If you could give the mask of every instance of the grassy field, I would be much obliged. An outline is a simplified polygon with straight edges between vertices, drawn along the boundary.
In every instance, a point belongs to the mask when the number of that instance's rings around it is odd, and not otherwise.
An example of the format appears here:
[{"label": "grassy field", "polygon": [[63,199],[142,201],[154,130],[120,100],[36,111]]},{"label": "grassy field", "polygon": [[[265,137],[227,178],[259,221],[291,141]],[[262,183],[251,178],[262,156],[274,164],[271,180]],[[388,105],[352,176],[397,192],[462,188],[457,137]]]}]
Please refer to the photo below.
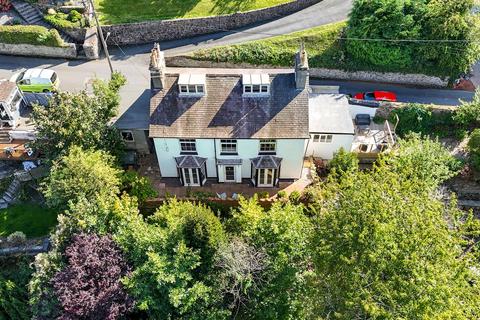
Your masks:
[{"label": "grassy field", "polygon": [[101,24],[113,24],[137,22],[152,20],[199,17],[227,14],[268,7],[292,1],[290,0],[134,0],[95,0],[96,8],[100,15]]},{"label": "grassy field", "polygon": [[344,50],[342,42],[337,40],[346,24],[345,22],[340,22],[298,32],[286,35],[279,36],[263,40],[254,41],[236,45],[225,46],[208,49],[200,50],[193,53],[193,58],[200,60],[205,60],[223,62],[261,64],[276,66],[293,66],[293,60],[294,54],[298,51],[300,43],[303,41],[309,55],[309,62],[311,67],[340,67],[344,62]]},{"label": "grassy field", "polygon": [[57,214],[49,209],[37,205],[25,204],[20,204],[9,207],[9,208],[0,210],[0,236],[5,237],[16,231],[22,231],[29,238],[47,235],[53,226],[55,226],[57,222]]}]

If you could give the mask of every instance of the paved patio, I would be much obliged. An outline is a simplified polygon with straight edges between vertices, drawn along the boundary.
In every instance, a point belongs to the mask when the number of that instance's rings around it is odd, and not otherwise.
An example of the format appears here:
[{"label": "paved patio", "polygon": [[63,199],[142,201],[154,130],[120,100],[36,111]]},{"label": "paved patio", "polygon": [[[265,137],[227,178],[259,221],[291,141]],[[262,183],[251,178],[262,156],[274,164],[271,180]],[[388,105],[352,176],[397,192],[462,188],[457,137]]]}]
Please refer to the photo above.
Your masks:
[{"label": "paved patio", "polygon": [[165,195],[174,195],[178,197],[186,197],[193,196],[198,192],[216,194],[226,193],[227,198],[231,198],[235,194],[251,197],[255,194],[268,192],[269,197],[273,197],[281,190],[285,190],[289,194],[294,191],[300,192],[312,183],[310,172],[310,166],[308,161],[306,161],[303,170],[301,179],[294,181],[280,181],[279,187],[269,188],[260,188],[254,187],[249,179],[243,179],[242,184],[232,183],[218,183],[216,179],[208,179],[205,185],[201,187],[186,187],[182,186],[178,178],[162,178],[160,172],[155,154],[145,155],[140,157],[138,170],[139,174],[148,177],[159,194],[159,197],[165,197]]}]

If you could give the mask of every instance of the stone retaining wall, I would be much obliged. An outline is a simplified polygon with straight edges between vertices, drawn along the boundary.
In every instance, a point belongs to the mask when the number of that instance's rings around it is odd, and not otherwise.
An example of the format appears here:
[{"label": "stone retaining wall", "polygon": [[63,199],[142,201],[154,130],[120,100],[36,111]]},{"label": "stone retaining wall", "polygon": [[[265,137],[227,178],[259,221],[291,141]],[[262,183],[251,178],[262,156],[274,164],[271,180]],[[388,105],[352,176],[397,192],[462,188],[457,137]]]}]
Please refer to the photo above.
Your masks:
[{"label": "stone retaining wall", "polygon": [[448,86],[448,79],[442,79],[439,77],[417,74],[388,73],[360,71],[353,72],[335,69],[313,68],[310,71],[310,77],[316,78],[340,80],[366,81],[375,82],[380,82],[398,84],[403,84],[419,86],[444,88]]},{"label": "stone retaining wall", "polygon": [[[397,84],[402,84],[426,87],[430,87],[443,88],[448,87],[448,79],[442,79],[438,77],[419,74],[388,73],[364,71],[347,71],[336,69],[310,68],[310,77],[315,78],[335,80],[347,80],[358,81],[379,82]],[[238,64],[227,62],[218,62],[195,60],[188,56],[175,56],[171,57],[166,57],[166,64],[170,67],[197,68],[220,68],[243,69],[253,68],[268,69],[277,67],[266,65],[254,65],[246,63]],[[292,59],[292,69],[293,67],[293,57]]]},{"label": "stone retaining wall", "polygon": [[84,42],[83,45],[84,52],[86,57],[90,60],[94,60],[99,58],[99,40],[97,35],[97,31],[96,27],[92,27],[88,29],[87,29]]},{"label": "stone retaining wall", "polygon": [[199,35],[224,31],[240,28],[258,22],[272,20],[292,13],[304,9],[323,0],[296,0],[291,2],[268,8],[233,14],[200,18],[163,20],[137,23],[113,25],[102,27],[105,35],[110,32],[107,42],[109,44],[129,45],[178,39],[191,37]]},{"label": "stone retaining wall", "polygon": [[63,47],[56,47],[44,46],[25,44],[10,44],[0,43],[0,54],[12,55],[27,56],[40,56],[45,57],[64,58],[73,59],[77,57],[77,52],[75,44],[70,43]]}]

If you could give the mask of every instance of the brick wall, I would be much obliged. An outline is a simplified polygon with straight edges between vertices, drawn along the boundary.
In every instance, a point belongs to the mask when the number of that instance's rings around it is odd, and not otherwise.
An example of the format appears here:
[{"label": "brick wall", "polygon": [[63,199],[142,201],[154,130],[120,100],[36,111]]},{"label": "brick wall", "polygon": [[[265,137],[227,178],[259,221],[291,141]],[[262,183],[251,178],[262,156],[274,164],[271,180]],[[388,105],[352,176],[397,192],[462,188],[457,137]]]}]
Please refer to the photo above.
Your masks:
[{"label": "brick wall", "polygon": [[163,20],[137,23],[104,26],[103,31],[105,35],[110,32],[107,42],[109,44],[117,44],[121,45],[145,43],[186,38],[204,34],[213,33],[240,28],[258,22],[272,20],[292,13],[304,9],[323,0],[296,0],[284,4],[263,9],[227,15],[199,18]]}]

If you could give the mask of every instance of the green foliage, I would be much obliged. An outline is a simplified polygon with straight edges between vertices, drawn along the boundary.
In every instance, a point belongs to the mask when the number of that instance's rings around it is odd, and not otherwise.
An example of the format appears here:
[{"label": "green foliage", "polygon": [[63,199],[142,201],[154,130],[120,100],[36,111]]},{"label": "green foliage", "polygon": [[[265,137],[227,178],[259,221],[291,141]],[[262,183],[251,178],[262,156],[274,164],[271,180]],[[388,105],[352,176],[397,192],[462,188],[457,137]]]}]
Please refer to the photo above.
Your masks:
[{"label": "green foliage", "polygon": [[291,192],[289,196],[289,201],[294,204],[299,204],[302,196],[301,192],[295,190]]},{"label": "green foliage", "polygon": [[453,118],[455,122],[464,128],[478,127],[480,124],[480,89],[477,89],[474,96],[473,100],[470,102],[462,102],[461,104],[455,111]]},{"label": "green foliage", "polygon": [[468,150],[470,154],[470,160],[474,168],[478,171],[480,171],[480,129],[476,128],[472,133],[469,139],[468,144]]},{"label": "green foliage", "polygon": [[462,133],[461,127],[453,116],[456,114],[449,110],[441,111],[433,111],[431,106],[413,103],[412,103],[402,107],[396,108],[391,112],[389,120],[393,123],[396,123],[398,115],[399,122],[395,132],[401,137],[404,137],[410,133],[414,132],[423,135],[434,137],[444,137],[453,136],[455,137]]},{"label": "green foliage", "polygon": [[345,68],[351,67],[344,64],[344,50],[340,41],[335,39],[341,35],[345,22],[341,22],[294,33],[275,37],[267,39],[249,42],[242,44],[217,47],[208,49],[199,50],[193,53],[193,58],[200,60],[207,60],[219,62],[246,63],[258,65],[289,66],[293,65],[293,59],[294,55],[298,50],[300,43],[304,42],[309,55],[309,63],[310,67]]},{"label": "green foliage", "polygon": [[329,161],[328,165],[328,169],[334,174],[338,175],[340,177],[346,174],[358,171],[359,167],[359,161],[357,157],[354,153],[346,151],[342,146],[336,153],[335,151],[333,158]]},{"label": "green foliage", "polygon": [[133,171],[127,171],[123,173],[121,178],[122,182],[122,191],[126,191],[130,196],[136,197],[139,203],[143,203],[149,198],[154,198],[159,194],[154,188],[150,180],[146,177],[140,176],[137,172]]},{"label": "green foliage", "polygon": [[321,318],[334,314],[336,319],[366,318],[371,319],[474,319],[478,313],[478,288],[476,284],[478,276],[471,271],[472,261],[468,255],[462,257],[461,236],[456,228],[449,225],[449,221],[458,221],[459,210],[432,197],[429,189],[417,187],[418,179],[404,179],[402,173],[392,170],[386,163],[375,168],[373,172],[357,172],[335,184],[322,185],[324,198],[318,206],[315,248],[315,260],[319,289],[317,315]]},{"label": "green foliage", "polygon": [[30,25],[26,26],[22,25],[17,25],[13,26],[0,26],[0,43],[15,44],[23,44],[40,45],[54,47],[62,47],[65,45],[59,34],[57,30],[53,29],[48,30],[48,29],[42,26]]},{"label": "green foliage", "polygon": [[28,298],[27,285],[32,271],[29,266],[29,258],[2,258],[0,261],[1,268],[0,273],[0,319],[23,320],[31,319],[31,314],[28,303]]},{"label": "green foliage", "polygon": [[285,190],[280,190],[277,194],[277,198],[280,199],[288,199],[288,196]]},{"label": "green foliage", "polygon": [[117,129],[110,125],[110,119],[117,114],[120,101],[119,90],[126,80],[122,74],[114,73],[111,80],[107,82],[96,79],[93,85],[93,96],[84,91],[77,93],[61,92],[54,96],[48,108],[35,106],[32,115],[40,139],[35,140],[34,147],[44,153],[48,160],[52,161],[67,152],[72,145],[76,145],[86,149],[101,149],[110,152],[118,157],[121,153],[123,144]]},{"label": "green foliage", "polygon": [[384,153],[378,161],[379,167],[388,166],[390,170],[398,175],[398,180],[415,184],[415,188],[432,190],[436,188],[439,184],[456,175],[461,168],[461,162],[455,158],[437,141],[431,140],[427,138],[423,139],[418,134],[412,134],[403,139],[398,141],[398,147],[389,153]]},{"label": "green foliage", "polygon": [[[474,41],[478,36],[478,29],[473,20],[475,19],[470,13],[473,4],[472,0],[414,0],[410,1],[390,0],[356,0],[349,19],[347,31],[347,51],[356,61],[391,70],[436,67],[439,74],[454,75],[467,70],[470,65],[479,57],[479,45]],[[386,41],[369,41],[365,39],[408,40],[412,39],[443,40],[466,40],[466,43],[445,42],[439,43],[432,42]]]},{"label": "green foliage", "polygon": [[271,196],[270,195],[268,191],[262,191],[255,193],[257,194],[259,199],[267,199]]},{"label": "green foliage", "polygon": [[125,285],[129,292],[136,300],[138,309],[147,313],[151,318],[160,319],[164,318],[187,319],[222,319],[229,313],[220,306],[221,296],[214,284],[216,280],[213,270],[213,258],[220,245],[226,241],[222,225],[210,210],[203,206],[196,206],[191,203],[172,200],[145,221],[138,216],[119,228],[115,238],[133,264],[134,270],[129,278],[125,281]]},{"label": "green foliage", "polygon": [[49,23],[57,28],[64,29],[69,29],[80,28],[84,26],[85,22],[82,15],[76,10],[72,10],[69,14],[61,13],[63,12],[58,12],[54,14],[49,14],[44,16],[44,19]]},{"label": "green foliage", "polygon": [[309,265],[310,260],[309,247],[310,241],[313,234],[313,226],[310,220],[303,213],[303,207],[290,204],[275,203],[268,212],[264,212],[255,199],[249,200],[241,199],[241,206],[233,215],[234,232],[248,241],[250,245],[266,253],[266,267],[262,275],[262,285],[249,293],[250,298],[242,315],[246,319],[312,319],[308,313],[313,303],[309,298],[308,282],[312,275]]},{"label": "green foliage", "polygon": [[84,150],[78,146],[73,146],[67,155],[54,162],[51,171],[50,176],[44,184],[44,195],[49,206],[60,209],[67,209],[69,202],[74,204],[83,199],[93,201],[100,197],[112,197],[119,193],[120,179],[120,170],[113,167],[115,158],[102,151],[94,151]]}]

